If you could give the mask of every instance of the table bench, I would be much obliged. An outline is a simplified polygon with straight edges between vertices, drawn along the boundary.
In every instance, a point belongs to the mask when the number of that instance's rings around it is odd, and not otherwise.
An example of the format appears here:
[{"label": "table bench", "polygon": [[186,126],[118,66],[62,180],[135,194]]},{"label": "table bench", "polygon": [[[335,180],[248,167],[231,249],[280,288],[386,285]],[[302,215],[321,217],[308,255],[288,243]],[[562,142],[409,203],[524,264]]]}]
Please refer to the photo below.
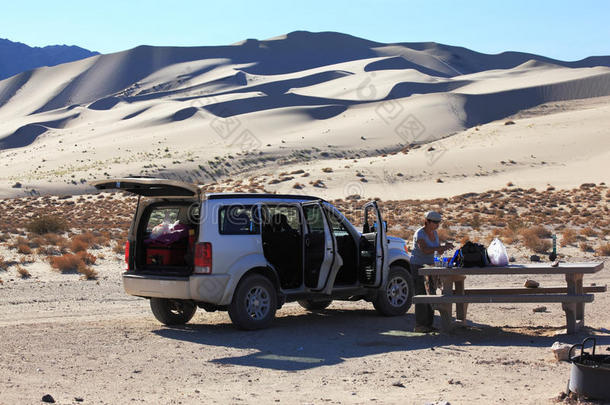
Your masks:
[{"label": "table bench", "polygon": [[[593,302],[595,293],[606,292],[607,286],[592,286],[582,287],[583,274],[599,272],[603,267],[603,261],[594,263],[560,263],[557,267],[553,267],[549,264],[518,264],[500,267],[445,268],[435,267],[426,267],[419,269],[419,276],[438,276],[442,282],[442,295],[418,295],[413,298],[414,304],[430,304],[441,313],[441,330],[446,331],[452,328],[452,305],[456,304],[456,318],[465,323],[468,304],[473,303],[561,303],[566,315],[567,333],[574,333],[584,326],[584,309],[585,303]],[[464,289],[464,282],[467,276],[486,275],[530,275],[533,274],[564,274],[568,287],[507,288],[486,288]]]}]

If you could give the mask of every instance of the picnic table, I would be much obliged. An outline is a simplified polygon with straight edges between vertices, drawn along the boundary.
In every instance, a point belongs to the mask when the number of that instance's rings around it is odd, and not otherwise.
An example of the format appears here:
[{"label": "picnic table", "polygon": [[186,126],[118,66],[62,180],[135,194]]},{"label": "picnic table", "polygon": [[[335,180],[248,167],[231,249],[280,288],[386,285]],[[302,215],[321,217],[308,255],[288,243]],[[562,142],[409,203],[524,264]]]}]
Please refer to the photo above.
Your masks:
[{"label": "picnic table", "polygon": [[[549,263],[525,264],[512,264],[507,266],[469,267],[446,268],[438,267],[424,267],[419,270],[419,275],[426,276],[438,276],[442,283],[442,295],[418,295],[413,298],[414,304],[432,304],[434,309],[438,310],[441,315],[441,330],[448,331],[452,326],[452,305],[456,304],[456,319],[462,322],[466,321],[467,308],[469,303],[561,303],[566,315],[567,333],[571,334],[576,332],[584,326],[584,311],[585,303],[591,303],[594,299],[593,293],[606,292],[606,286],[589,286],[583,287],[583,275],[599,272],[603,267],[603,261],[592,263],[559,263],[555,268]],[[537,274],[564,274],[567,286],[527,288],[482,288],[464,289],[466,277],[485,275],[534,275]]]}]

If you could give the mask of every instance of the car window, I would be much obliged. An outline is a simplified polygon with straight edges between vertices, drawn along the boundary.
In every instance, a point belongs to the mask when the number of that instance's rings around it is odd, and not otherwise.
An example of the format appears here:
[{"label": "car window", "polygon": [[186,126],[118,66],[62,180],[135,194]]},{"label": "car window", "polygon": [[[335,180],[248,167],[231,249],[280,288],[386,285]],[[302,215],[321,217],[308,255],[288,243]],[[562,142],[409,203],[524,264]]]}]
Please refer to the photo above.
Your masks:
[{"label": "car window", "polygon": [[267,229],[273,232],[295,232],[301,235],[301,222],[298,207],[291,205],[274,205],[266,204],[262,207],[266,229]]},{"label": "car window", "polygon": [[226,235],[234,235],[257,234],[260,232],[260,226],[258,218],[257,209],[256,205],[229,205],[225,206],[222,206],[219,211],[219,233]]},{"label": "car window", "polygon": [[334,235],[337,236],[344,236],[350,234],[345,226],[332,210],[325,210],[328,214],[329,224]]},{"label": "car window", "polygon": [[324,224],[323,215],[321,210],[318,204],[312,205],[304,205],[303,207],[306,223],[308,227],[309,232],[324,232]]},{"label": "car window", "polygon": [[146,228],[147,232],[152,232],[153,228],[163,223],[163,222],[167,222],[172,224],[178,220],[178,216],[181,208],[171,207],[172,208],[164,207],[158,207],[153,209],[150,215]]}]

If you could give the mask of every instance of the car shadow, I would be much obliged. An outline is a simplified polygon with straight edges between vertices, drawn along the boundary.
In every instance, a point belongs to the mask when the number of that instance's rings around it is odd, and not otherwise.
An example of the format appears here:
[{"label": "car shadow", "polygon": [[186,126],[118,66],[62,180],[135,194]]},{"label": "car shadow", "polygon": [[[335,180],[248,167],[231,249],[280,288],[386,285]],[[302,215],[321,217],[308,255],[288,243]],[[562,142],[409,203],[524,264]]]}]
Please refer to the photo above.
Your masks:
[{"label": "car shadow", "polygon": [[[238,365],[289,371],[297,371],[338,364],[349,358],[358,358],[392,352],[407,352],[443,348],[460,351],[464,346],[507,346],[550,347],[559,336],[546,336],[557,328],[547,327],[501,328],[475,324],[456,328],[450,333],[436,333],[426,334],[412,332],[415,318],[412,314],[399,317],[380,317],[372,310],[349,310],[331,309],[313,313],[306,312],[278,317],[270,328],[254,331],[240,331],[230,323],[216,324],[189,324],[179,327],[165,327],[152,332],[160,337],[211,346],[248,350],[248,354],[215,358],[212,362],[225,365]],[[568,343],[578,343],[595,331],[586,330],[580,334],[565,336],[560,339]]]}]

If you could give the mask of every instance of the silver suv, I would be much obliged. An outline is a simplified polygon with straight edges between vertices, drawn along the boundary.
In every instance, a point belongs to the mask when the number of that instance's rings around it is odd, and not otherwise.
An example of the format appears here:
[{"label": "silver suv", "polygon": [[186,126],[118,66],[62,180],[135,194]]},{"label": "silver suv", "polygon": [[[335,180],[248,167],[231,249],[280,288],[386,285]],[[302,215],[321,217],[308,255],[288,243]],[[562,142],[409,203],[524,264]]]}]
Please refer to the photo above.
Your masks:
[{"label": "silver suv", "polygon": [[369,202],[363,206],[363,228],[360,232],[331,204],[317,197],[298,195],[229,193],[203,193],[199,186],[171,180],[144,178],[123,178],[98,181],[92,183],[98,190],[118,189],[139,195],[138,203],[126,244],[125,257],[127,268],[123,275],[124,287],[127,294],[149,298],[152,312],[161,323],[168,325],[182,324],[191,320],[198,306],[208,311],[227,310],[233,323],[241,329],[259,329],[269,325],[278,309],[286,302],[296,301],[307,310],[323,310],[334,300],[365,300],[371,302],[379,313],[388,316],[403,315],[412,304],[413,283],[404,239],[386,236],[386,227],[376,202]]}]

